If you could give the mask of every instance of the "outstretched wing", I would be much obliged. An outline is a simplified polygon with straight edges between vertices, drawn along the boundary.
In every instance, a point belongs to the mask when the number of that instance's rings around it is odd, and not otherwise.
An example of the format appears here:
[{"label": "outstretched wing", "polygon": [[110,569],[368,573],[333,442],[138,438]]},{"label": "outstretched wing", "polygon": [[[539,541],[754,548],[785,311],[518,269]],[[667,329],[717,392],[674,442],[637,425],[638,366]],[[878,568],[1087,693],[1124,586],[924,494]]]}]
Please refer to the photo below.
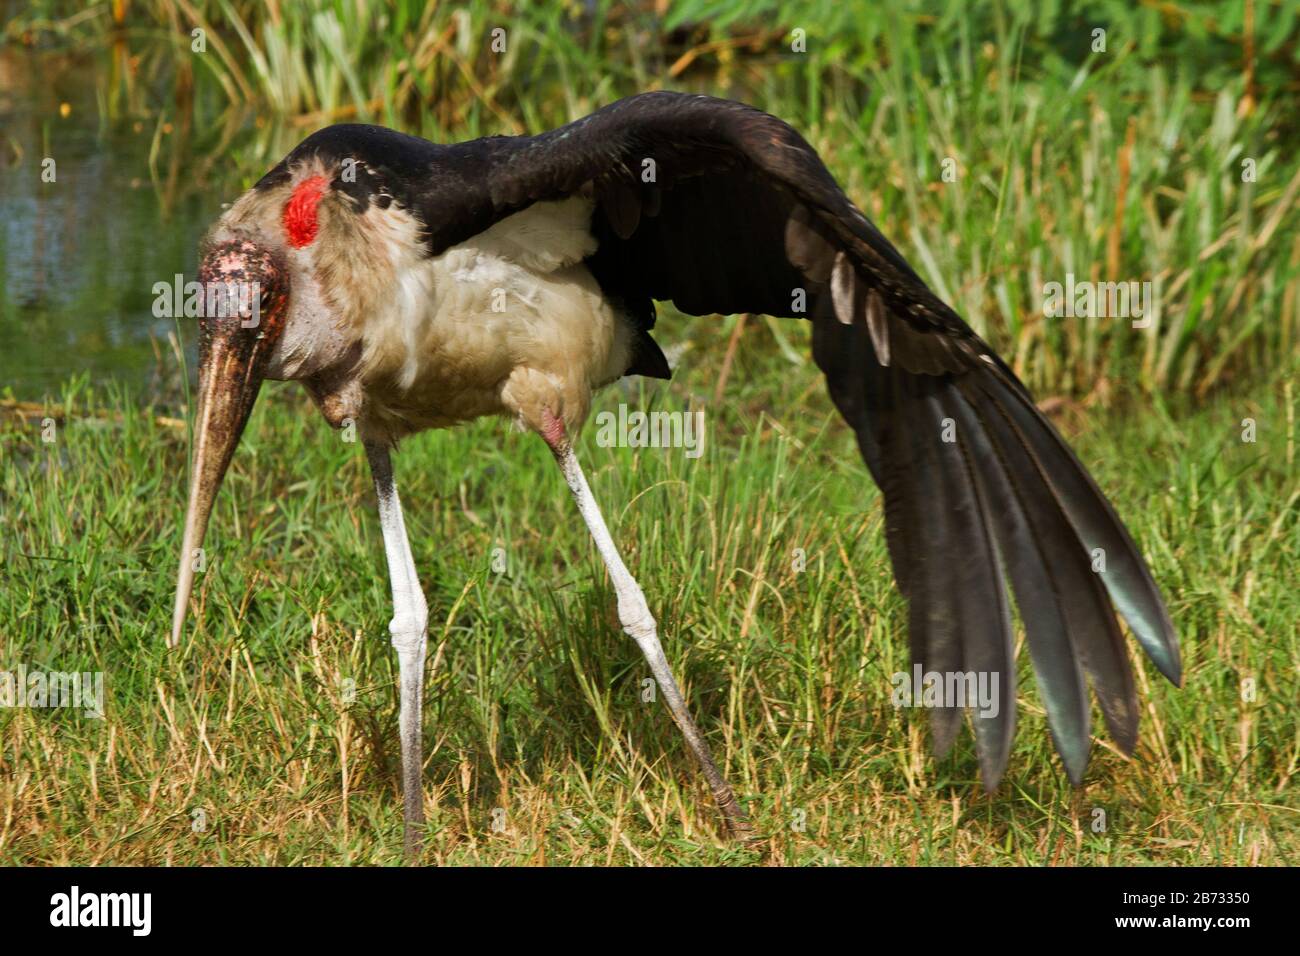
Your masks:
[{"label": "outstretched wing", "polygon": [[[1072,780],[1082,779],[1090,742],[1086,673],[1090,676],[1111,733],[1127,753],[1136,741],[1139,708],[1115,608],[1124,616],[1140,644],[1170,681],[1180,682],[1179,646],[1168,613],[1140,553],[1107,500],[1004,362],[920,279],[899,253],[848,199],[809,144],[783,121],[739,103],[675,93],[650,93],[621,101],[576,122],[536,137],[496,138],[450,148],[440,161],[458,186],[423,200],[441,203],[445,233],[433,242],[448,245],[531,203],[588,192],[598,201],[593,226],[601,245],[589,263],[606,291],[652,322],[654,300],[670,300],[686,314],[752,312],[811,319],[815,360],[825,373],[834,403],[855,432],[861,452],[884,496],[887,538],[896,578],[908,598],[913,659],[928,671],[998,674],[997,712],[972,713],[984,781],[992,788],[1005,769],[1014,728],[1015,674],[1007,583],[1019,608],[1055,742]],[[945,751],[960,724],[959,708],[934,711],[936,748]],[[426,208],[425,222],[437,222],[439,210]],[[486,178],[459,173],[471,164]]]}]

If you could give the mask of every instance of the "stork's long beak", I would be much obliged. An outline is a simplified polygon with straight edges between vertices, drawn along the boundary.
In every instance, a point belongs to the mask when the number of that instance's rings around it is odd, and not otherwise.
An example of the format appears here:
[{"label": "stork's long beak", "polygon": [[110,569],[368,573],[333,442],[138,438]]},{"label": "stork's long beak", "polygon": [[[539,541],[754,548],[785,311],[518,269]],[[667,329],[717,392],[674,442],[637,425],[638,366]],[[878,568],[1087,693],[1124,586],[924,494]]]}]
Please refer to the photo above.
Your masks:
[{"label": "stork's long beak", "polygon": [[287,281],[279,257],[247,240],[233,239],[215,245],[204,257],[198,274],[207,292],[200,333],[200,372],[188,508],[186,514],[169,647],[178,645],[196,572],[207,565],[201,550],[214,501],[260,390],[268,357],[281,333],[287,299]]}]

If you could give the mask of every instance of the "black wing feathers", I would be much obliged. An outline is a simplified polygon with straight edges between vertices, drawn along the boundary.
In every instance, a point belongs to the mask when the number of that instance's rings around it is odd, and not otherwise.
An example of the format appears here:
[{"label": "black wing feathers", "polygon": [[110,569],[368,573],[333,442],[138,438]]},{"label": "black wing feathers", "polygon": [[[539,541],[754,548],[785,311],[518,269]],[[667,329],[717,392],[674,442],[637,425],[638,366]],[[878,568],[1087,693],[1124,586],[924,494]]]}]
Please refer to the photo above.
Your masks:
[{"label": "black wing feathers", "polygon": [[[1168,614],[1140,553],[1105,498],[1007,366],[921,280],[896,250],[848,200],[810,146],[787,124],[741,104],[661,92],[625,100],[504,153],[492,176],[491,200],[503,209],[588,188],[598,201],[594,227],[602,245],[591,264],[602,285],[628,301],[670,300],[686,314],[753,312],[812,319],[814,358],[825,373],[833,402],[856,433],[860,450],[884,497],[886,536],[898,583],[908,598],[913,660],[927,671],[997,675],[996,706],[971,710],[983,779],[991,788],[1006,768],[1014,727],[1015,668],[1008,585],[1020,612],[1054,740],[1072,781],[1081,781],[1090,750],[1088,675],[1111,733],[1126,753],[1135,745],[1138,714],[1134,685],[1115,615],[1116,606],[1161,671],[1176,683],[1181,678],[1177,642]],[[935,749],[946,750],[959,727],[960,710],[948,705],[931,714]],[[1105,572],[1093,571],[1094,553],[1104,553]]]}]

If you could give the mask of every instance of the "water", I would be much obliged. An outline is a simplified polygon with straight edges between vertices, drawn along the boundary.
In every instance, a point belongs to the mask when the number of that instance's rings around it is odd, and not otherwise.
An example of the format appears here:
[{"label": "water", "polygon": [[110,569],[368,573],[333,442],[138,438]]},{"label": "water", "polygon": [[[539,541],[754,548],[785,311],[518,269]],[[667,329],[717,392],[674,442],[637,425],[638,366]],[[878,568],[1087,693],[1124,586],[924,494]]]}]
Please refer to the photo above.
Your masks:
[{"label": "water", "polygon": [[200,155],[192,111],[169,110],[161,117],[147,106],[175,96],[148,84],[148,53],[119,47],[88,53],[51,52],[10,45],[0,46],[0,393],[31,402],[58,395],[61,385],[74,376],[87,376],[92,383],[122,382],[140,397],[167,400],[181,379],[171,334],[192,352],[194,329],[152,315],[154,283],[194,273],[198,237],[242,187],[215,165],[199,180],[188,175],[195,165],[211,158]]}]

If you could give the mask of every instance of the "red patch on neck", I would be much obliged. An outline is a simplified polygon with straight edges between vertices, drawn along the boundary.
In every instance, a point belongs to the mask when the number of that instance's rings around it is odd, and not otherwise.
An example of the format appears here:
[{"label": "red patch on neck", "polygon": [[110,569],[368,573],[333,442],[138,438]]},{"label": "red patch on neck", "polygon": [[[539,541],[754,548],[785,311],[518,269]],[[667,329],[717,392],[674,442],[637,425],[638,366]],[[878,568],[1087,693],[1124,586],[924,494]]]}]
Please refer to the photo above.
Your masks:
[{"label": "red patch on neck", "polygon": [[323,176],[314,176],[303,181],[295,188],[283,211],[283,224],[291,246],[301,248],[313,242],[316,237],[319,226],[317,214],[317,207],[328,186],[328,180]]}]

